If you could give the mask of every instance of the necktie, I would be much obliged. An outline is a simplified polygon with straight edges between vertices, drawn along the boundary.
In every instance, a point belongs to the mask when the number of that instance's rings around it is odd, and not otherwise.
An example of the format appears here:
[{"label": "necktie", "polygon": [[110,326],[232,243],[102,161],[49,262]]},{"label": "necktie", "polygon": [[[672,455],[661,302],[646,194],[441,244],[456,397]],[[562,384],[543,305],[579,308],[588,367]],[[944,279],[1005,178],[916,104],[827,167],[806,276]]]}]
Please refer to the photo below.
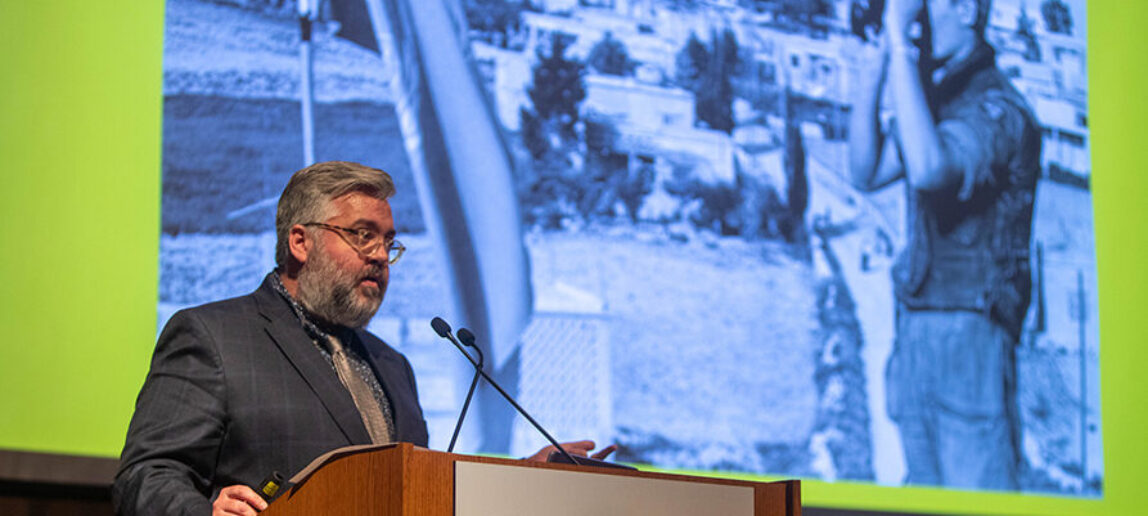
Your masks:
[{"label": "necktie", "polygon": [[378,444],[390,442],[393,440],[388,426],[379,405],[367,383],[357,374],[340,341],[331,334],[328,338],[331,348],[333,362],[339,378],[350,393],[373,443]]}]

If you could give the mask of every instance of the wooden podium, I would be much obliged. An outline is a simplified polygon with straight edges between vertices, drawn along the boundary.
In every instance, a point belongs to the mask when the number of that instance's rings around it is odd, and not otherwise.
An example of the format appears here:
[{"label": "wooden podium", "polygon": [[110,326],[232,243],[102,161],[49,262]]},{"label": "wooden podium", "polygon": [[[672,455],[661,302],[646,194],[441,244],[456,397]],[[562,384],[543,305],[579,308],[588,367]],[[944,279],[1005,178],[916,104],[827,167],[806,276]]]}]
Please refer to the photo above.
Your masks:
[{"label": "wooden podium", "polygon": [[269,516],[320,515],[457,516],[473,515],[549,515],[698,514],[730,516],[801,516],[800,481],[786,481],[765,483],[548,463],[531,463],[514,460],[443,453],[402,443],[340,456],[326,462],[273,502],[263,514]]}]

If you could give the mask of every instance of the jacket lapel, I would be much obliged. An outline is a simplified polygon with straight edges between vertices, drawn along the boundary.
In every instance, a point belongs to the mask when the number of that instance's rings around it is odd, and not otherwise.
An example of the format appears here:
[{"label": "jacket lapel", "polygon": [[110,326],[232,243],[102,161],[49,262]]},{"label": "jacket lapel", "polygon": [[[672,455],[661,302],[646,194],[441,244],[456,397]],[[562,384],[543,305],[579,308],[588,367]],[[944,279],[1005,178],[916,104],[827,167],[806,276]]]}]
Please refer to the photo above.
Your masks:
[{"label": "jacket lapel", "polygon": [[371,439],[349,393],[340,381],[336,373],[303,329],[298,319],[287,303],[273,288],[270,275],[257,291],[255,297],[261,314],[266,320],[265,331],[309,386],[351,444],[371,444]]}]

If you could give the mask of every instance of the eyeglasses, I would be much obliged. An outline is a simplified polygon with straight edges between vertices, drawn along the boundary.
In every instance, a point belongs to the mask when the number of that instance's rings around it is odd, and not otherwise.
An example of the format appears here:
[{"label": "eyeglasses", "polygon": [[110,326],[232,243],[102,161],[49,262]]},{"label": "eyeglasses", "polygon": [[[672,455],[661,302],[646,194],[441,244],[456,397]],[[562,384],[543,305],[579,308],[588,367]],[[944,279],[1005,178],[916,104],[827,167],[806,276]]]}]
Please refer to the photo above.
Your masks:
[{"label": "eyeglasses", "polygon": [[318,222],[308,222],[300,225],[307,226],[316,226],[333,231],[341,237],[354,250],[364,256],[369,256],[373,254],[382,246],[385,250],[388,262],[393,265],[400,259],[406,249],[402,243],[396,240],[383,238],[378,232],[367,229],[354,229]]}]

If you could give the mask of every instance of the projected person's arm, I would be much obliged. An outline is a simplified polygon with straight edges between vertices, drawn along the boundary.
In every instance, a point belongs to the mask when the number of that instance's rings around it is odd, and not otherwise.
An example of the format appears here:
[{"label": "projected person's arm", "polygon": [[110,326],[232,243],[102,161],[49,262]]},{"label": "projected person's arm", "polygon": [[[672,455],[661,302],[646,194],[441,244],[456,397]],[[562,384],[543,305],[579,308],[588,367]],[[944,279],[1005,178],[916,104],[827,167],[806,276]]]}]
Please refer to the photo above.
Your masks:
[{"label": "projected person's arm", "polygon": [[113,496],[119,514],[193,514],[201,516],[211,513],[211,482],[224,430],[225,410],[222,366],[210,334],[197,317],[181,312],[174,316],[159,339],[148,376],[140,393],[121,458],[121,466],[113,487]]},{"label": "projected person's arm", "polygon": [[923,8],[923,0],[891,0],[886,6],[884,22],[888,59],[888,77],[896,120],[895,131],[900,147],[904,173],[911,187],[920,191],[937,191],[956,185],[961,179],[960,163],[946,147],[928,104],[920,72],[918,51],[909,38],[908,33],[911,25]]},{"label": "projected person's arm", "polygon": [[853,61],[857,64],[852,84],[856,84],[849,123],[849,163],[850,181],[854,187],[864,191],[879,189],[900,178],[902,174],[895,138],[889,138],[881,132],[879,111],[882,93],[886,83],[888,62],[883,38],[872,37],[876,44],[858,42]]}]

